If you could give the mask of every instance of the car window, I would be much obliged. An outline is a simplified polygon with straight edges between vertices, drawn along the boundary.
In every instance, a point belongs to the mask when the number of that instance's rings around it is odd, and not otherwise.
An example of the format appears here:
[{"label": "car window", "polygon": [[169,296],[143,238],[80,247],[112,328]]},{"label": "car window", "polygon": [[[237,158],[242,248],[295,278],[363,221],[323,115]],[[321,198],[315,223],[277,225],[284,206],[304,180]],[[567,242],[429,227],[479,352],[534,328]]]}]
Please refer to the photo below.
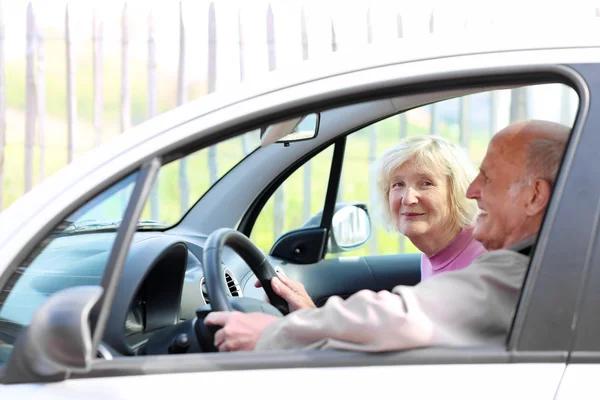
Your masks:
[{"label": "car window", "polygon": [[178,160],[165,165],[160,169],[158,177],[154,184],[150,198],[145,207],[142,216],[142,225],[151,228],[166,228],[178,223],[189,210],[215,183],[248,155],[260,146],[260,130],[254,130],[200,150]]},{"label": "car window", "polygon": [[5,364],[18,334],[30,323],[36,311],[53,293],[66,288],[82,285],[96,285],[100,284],[112,248],[116,238],[118,228],[135,185],[138,172],[130,175],[99,194],[65,219],[45,238],[37,245],[33,251],[16,269],[0,293],[0,365]]},{"label": "car window", "polygon": [[572,127],[578,105],[578,98],[574,90],[563,84],[545,84],[519,88],[484,92],[443,101],[410,110],[402,114],[390,117],[364,128],[348,136],[341,178],[339,200],[365,203],[369,208],[372,227],[370,239],[360,248],[336,254],[328,253],[327,258],[333,258],[340,255],[349,256],[385,255],[420,252],[404,235],[385,229],[378,212],[381,206],[377,201],[373,175],[369,173],[372,163],[380,154],[403,138],[409,136],[438,135],[458,144],[465,149],[473,165],[477,170],[486,152],[489,142],[495,132],[512,122],[528,119],[540,119],[561,123]]},{"label": "car window", "polygon": [[[560,84],[544,84],[520,88],[491,91],[445,100],[392,116],[365,127],[349,135],[347,139],[337,203],[359,203],[368,209],[371,226],[371,233],[368,241],[358,248],[341,252],[339,248],[331,248],[325,257],[387,255],[421,252],[405,237],[394,231],[387,230],[379,216],[380,206],[377,201],[373,178],[370,172],[374,160],[385,150],[406,136],[438,135],[460,145],[466,150],[472,164],[477,170],[487,150],[488,144],[495,132],[512,122],[528,119],[542,119],[572,126],[578,106],[578,97],[570,87]],[[331,164],[332,149],[313,157],[310,183],[305,173],[306,167],[300,169],[290,176],[269,200],[261,212],[250,238],[267,253],[279,237],[290,230],[300,228],[307,223],[309,216],[322,209],[328,180],[328,171]],[[317,225],[321,222],[319,218],[311,221]]]},{"label": "car window", "polygon": [[268,253],[275,242],[281,235],[292,230],[312,226],[319,226],[321,222],[319,214],[322,210],[324,205],[333,153],[333,146],[329,146],[314,157],[303,166],[290,175],[274,193],[262,209],[253,227],[250,238],[259,248]]}]

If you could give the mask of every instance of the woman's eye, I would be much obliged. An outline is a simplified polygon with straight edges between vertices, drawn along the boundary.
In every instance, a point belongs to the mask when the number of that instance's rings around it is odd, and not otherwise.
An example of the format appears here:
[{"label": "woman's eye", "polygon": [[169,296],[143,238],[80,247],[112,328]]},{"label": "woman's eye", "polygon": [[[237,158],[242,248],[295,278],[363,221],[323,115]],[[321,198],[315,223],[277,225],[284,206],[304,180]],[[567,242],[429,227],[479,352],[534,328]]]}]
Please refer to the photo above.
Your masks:
[{"label": "woman's eye", "polygon": [[392,188],[400,187],[404,187],[404,183],[402,182],[396,182],[392,184]]},{"label": "woman's eye", "polygon": [[423,184],[425,186],[432,186],[433,184],[432,182],[428,181],[424,181]]}]

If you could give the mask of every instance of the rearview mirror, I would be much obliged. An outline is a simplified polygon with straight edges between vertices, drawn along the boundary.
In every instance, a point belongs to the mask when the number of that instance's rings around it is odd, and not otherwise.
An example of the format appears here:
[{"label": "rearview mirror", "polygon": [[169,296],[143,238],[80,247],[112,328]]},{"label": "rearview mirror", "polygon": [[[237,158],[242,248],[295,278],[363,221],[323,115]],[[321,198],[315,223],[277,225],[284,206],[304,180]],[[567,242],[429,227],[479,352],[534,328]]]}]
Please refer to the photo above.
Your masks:
[{"label": "rearview mirror", "polygon": [[16,342],[7,364],[5,382],[19,383],[62,380],[69,372],[86,372],[90,369],[92,360],[92,340],[89,323],[90,312],[103,292],[103,288],[99,286],[78,286],[65,289],[54,293],[36,312],[30,324]]},{"label": "rearview mirror", "polygon": [[261,146],[264,147],[274,143],[283,143],[287,146],[291,142],[295,142],[312,139],[317,136],[320,121],[319,114],[315,113],[301,117],[298,117],[270,125],[265,128],[261,129]]},{"label": "rearview mirror", "polygon": [[371,227],[370,218],[366,209],[357,205],[348,205],[336,211],[332,219],[331,234],[331,247],[330,251],[334,253],[351,250],[358,248],[367,242],[371,234]]}]

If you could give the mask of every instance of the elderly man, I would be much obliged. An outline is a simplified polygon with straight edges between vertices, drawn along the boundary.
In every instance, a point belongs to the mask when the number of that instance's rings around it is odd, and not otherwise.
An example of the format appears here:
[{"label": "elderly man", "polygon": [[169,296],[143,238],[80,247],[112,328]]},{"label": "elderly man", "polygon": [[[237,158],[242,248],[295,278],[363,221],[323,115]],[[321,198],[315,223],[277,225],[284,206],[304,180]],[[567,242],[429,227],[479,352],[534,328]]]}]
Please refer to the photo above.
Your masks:
[{"label": "elderly man", "polygon": [[291,309],[301,308],[281,319],[261,313],[217,312],[208,315],[204,323],[223,327],[215,334],[215,345],[222,351],[285,349],[342,349],[368,352],[397,350],[434,345],[479,345],[502,344],[509,330],[529,261],[528,246],[532,245],[541,225],[570,130],[565,126],[545,121],[526,121],[510,125],[496,134],[491,141],[477,177],[468,188],[467,197],[476,200],[481,210],[473,235],[488,251],[463,270],[440,274],[413,287],[397,286],[391,291],[374,292],[363,290],[344,300],[334,295],[322,308],[302,308],[303,302],[309,306],[308,296],[286,277],[272,279],[273,289],[289,302]]}]

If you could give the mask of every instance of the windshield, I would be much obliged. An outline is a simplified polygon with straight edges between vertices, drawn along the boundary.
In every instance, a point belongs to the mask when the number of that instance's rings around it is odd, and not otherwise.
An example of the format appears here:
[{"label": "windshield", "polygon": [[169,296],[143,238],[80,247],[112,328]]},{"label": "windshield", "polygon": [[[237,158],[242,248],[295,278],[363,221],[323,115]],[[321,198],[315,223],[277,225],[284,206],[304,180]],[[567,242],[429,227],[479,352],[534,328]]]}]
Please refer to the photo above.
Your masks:
[{"label": "windshield", "polygon": [[[260,130],[255,130],[201,150],[181,159],[162,166],[155,182],[148,202],[137,225],[137,230],[165,229],[179,222],[189,210],[216,182],[249,154],[260,146]],[[67,218],[61,228],[61,234],[67,234],[100,231],[116,231],[120,224],[135,182],[135,176],[131,176],[101,194]]]},{"label": "windshield", "polygon": [[145,206],[138,229],[147,229],[166,228],[177,224],[189,210],[211,187],[241,161],[260,146],[260,130],[254,130],[227,140],[210,147],[200,150],[185,157],[162,166],[153,187],[149,200]]}]

